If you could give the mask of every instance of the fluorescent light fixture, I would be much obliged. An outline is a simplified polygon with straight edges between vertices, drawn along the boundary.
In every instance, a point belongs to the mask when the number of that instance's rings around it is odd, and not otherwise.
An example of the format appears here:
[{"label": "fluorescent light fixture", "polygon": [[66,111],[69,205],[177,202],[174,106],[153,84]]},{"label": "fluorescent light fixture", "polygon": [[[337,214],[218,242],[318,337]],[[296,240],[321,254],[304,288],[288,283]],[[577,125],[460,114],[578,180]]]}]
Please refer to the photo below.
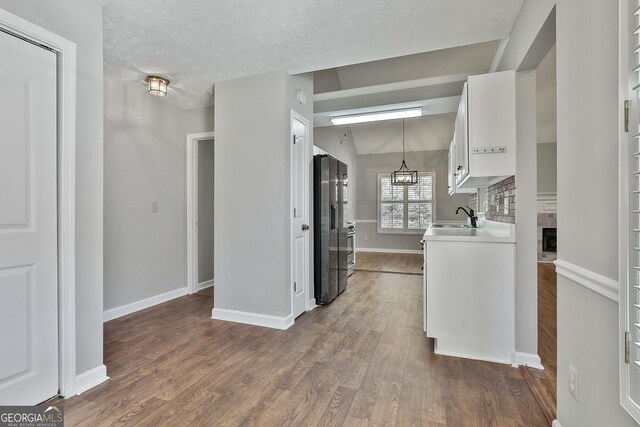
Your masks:
[{"label": "fluorescent light fixture", "polygon": [[416,117],[422,116],[422,107],[415,107],[417,108],[412,108],[397,110],[375,112],[341,116],[331,117],[332,124],[337,125],[343,125],[388,120]]}]

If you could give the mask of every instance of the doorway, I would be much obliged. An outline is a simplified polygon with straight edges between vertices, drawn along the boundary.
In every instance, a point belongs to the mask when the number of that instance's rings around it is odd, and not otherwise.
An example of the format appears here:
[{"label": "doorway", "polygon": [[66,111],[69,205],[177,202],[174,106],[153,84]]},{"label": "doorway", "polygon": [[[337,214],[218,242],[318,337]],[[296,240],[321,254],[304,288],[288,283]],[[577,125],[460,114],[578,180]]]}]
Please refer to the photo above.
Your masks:
[{"label": "doorway", "polygon": [[194,294],[212,287],[214,283],[214,242],[214,159],[215,153],[214,132],[192,134],[187,136],[187,283],[189,294]]}]

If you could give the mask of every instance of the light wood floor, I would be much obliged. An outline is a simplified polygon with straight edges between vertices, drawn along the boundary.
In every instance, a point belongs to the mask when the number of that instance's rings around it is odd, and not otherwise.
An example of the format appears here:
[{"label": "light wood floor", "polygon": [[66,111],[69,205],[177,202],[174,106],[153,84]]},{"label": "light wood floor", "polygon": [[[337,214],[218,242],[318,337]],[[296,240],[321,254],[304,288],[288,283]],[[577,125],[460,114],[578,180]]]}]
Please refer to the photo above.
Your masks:
[{"label": "light wood floor", "polygon": [[422,275],[423,254],[400,254],[384,253],[362,252],[358,251],[356,255],[356,260],[355,271],[381,272],[390,273],[396,273]]},{"label": "light wood floor", "polygon": [[379,425],[417,426],[550,426],[520,369],[504,365],[433,355],[432,344],[422,332],[422,279],[413,275],[357,272],[350,277],[348,289],[331,304],[302,315],[288,331],[280,331],[210,319],[212,296],[187,296],[105,324],[105,360],[111,380],[65,402],[66,426],[136,425],[143,426],[251,426],[319,425],[352,426]]}]

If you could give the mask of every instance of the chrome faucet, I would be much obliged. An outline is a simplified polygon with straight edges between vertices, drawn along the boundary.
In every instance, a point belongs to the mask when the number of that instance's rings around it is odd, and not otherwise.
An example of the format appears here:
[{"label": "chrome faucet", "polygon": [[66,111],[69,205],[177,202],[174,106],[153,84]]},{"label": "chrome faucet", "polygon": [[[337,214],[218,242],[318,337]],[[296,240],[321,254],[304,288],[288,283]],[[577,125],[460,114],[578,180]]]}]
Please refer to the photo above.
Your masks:
[{"label": "chrome faucet", "polygon": [[470,219],[471,221],[471,227],[473,228],[477,228],[477,219],[478,219],[475,215],[474,210],[468,206],[466,207],[470,210],[468,211],[463,207],[458,207],[456,210],[456,215],[458,214],[461,209]]}]

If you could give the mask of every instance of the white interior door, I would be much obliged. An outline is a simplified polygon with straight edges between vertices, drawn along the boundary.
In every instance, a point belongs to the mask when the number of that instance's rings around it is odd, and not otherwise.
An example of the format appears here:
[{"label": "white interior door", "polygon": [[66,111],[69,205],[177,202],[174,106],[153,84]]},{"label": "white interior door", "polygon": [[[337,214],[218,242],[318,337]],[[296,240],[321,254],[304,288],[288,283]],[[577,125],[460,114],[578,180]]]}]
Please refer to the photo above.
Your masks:
[{"label": "white interior door", "polygon": [[310,159],[309,154],[309,123],[305,118],[292,111],[291,122],[291,187],[292,209],[292,245],[291,249],[292,257],[292,309],[294,318],[306,311],[307,294],[309,275],[309,182]]},{"label": "white interior door", "polygon": [[42,402],[58,393],[58,326],[57,263],[56,80],[56,54],[7,34],[0,32],[0,142],[0,405],[17,404],[28,405]]}]

